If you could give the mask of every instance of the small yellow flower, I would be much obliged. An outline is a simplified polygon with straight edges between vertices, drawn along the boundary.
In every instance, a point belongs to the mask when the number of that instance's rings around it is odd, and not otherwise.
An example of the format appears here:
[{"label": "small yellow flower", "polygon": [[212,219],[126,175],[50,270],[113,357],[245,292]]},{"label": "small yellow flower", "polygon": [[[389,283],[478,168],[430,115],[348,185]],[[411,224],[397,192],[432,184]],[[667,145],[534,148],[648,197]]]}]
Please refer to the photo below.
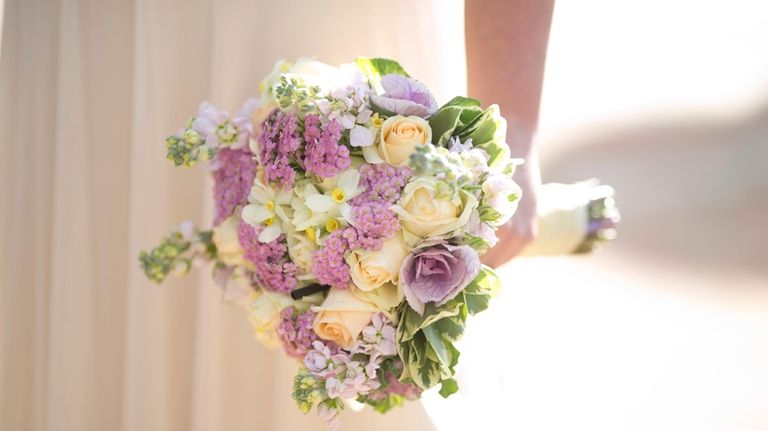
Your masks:
[{"label": "small yellow flower", "polygon": [[332,218],[327,221],[325,225],[326,229],[329,233],[336,231],[340,226],[339,227],[339,222],[335,219]]},{"label": "small yellow flower", "polygon": [[379,115],[378,113],[374,113],[371,118],[371,124],[375,127],[380,128],[382,125],[384,121]]},{"label": "small yellow flower", "polygon": [[264,203],[265,207],[270,211],[273,211],[275,206],[274,201],[270,200]]},{"label": "small yellow flower", "polygon": [[338,187],[332,191],[331,195],[335,202],[340,203],[344,202],[345,200],[345,195],[344,190]]},{"label": "small yellow flower", "polygon": [[317,241],[316,240],[316,233],[314,229],[315,228],[310,227],[305,230],[305,234],[308,239],[313,242]]}]

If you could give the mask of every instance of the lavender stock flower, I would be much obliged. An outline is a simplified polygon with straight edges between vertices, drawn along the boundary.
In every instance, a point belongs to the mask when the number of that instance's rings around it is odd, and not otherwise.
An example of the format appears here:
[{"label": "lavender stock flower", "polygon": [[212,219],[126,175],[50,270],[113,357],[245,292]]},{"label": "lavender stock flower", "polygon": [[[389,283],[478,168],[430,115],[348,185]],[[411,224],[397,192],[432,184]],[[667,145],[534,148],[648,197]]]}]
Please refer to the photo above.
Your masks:
[{"label": "lavender stock flower", "polygon": [[413,115],[423,118],[427,118],[433,114],[437,109],[437,104],[434,98],[427,88],[419,82],[411,78],[395,74],[389,74],[383,76],[381,80],[381,84],[384,90],[383,95],[371,95],[370,99],[373,105],[398,115],[409,116]]},{"label": "lavender stock flower", "polygon": [[404,260],[401,268],[400,281],[403,287],[406,299],[410,306],[420,314],[423,314],[425,303],[432,302],[441,305],[452,299],[477,276],[481,268],[481,264],[477,252],[468,245],[456,246],[445,243],[432,241],[425,244]]}]

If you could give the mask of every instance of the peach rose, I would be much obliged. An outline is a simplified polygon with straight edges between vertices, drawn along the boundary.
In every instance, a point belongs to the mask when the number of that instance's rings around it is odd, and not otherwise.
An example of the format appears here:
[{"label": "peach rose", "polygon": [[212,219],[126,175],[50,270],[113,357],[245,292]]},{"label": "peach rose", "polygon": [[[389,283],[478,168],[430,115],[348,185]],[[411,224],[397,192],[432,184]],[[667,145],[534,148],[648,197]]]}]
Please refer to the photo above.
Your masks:
[{"label": "peach rose", "polygon": [[432,136],[432,132],[428,122],[419,117],[413,116],[404,117],[397,115],[388,118],[382,125],[380,132],[380,140],[377,148],[379,156],[388,163],[394,166],[403,166],[407,164],[411,154],[415,151],[416,147],[420,145],[425,145],[431,142]]},{"label": "peach rose", "polygon": [[352,347],[361,331],[371,322],[373,316],[378,310],[374,305],[356,298],[348,289],[336,289],[332,288],[322,305],[314,308],[317,313],[313,326],[314,330],[321,339],[332,341],[343,347]]}]

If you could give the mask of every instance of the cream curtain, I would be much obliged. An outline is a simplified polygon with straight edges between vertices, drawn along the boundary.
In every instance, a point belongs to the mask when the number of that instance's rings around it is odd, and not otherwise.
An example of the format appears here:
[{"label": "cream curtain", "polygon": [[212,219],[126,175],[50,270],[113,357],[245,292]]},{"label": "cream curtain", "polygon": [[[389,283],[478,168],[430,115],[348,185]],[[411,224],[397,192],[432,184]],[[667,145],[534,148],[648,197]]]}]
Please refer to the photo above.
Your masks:
[{"label": "cream curtain", "polygon": [[[82,0],[10,0],[4,4],[0,61],[0,246],[0,428],[4,430],[260,430],[323,429],[316,417],[297,414],[289,395],[295,364],[255,343],[243,312],[223,305],[204,268],[187,278],[158,286],[146,282],[137,266],[138,250],[150,247],[174,224],[187,218],[205,224],[210,222],[210,186],[203,169],[174,169],[164,158],[164,137],[176,130],[204,99],[235,111],[276,59],[315,55],[328,62],[341,62],[359,55],[398,57],[405,66],[431,86],[440,100],[462,91],[464,78],[461,2],[400,1],[387,3],[346,1]],[[371,412],[345,414],[342,429],[432,429],[422,407],[416,403],[384,417]]]}]

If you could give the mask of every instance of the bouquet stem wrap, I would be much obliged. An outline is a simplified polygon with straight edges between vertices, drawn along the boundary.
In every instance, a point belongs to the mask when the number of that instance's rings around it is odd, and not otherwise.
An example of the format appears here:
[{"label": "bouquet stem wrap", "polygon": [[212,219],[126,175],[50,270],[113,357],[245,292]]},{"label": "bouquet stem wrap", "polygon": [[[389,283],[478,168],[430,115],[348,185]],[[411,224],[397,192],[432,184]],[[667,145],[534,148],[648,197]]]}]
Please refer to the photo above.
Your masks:
[{"label": "bouquet stem wrap", "polygon": [[535,240],[519,255],[524,257],[547,256],[589,253],[602,244],[616,237],[616,225],[620,218],[618,210],[615,205],[613,187],[602,185],[595,179],[571,184],[551,183],[543,185],[539,196],[538,213],[538,234]]}]

